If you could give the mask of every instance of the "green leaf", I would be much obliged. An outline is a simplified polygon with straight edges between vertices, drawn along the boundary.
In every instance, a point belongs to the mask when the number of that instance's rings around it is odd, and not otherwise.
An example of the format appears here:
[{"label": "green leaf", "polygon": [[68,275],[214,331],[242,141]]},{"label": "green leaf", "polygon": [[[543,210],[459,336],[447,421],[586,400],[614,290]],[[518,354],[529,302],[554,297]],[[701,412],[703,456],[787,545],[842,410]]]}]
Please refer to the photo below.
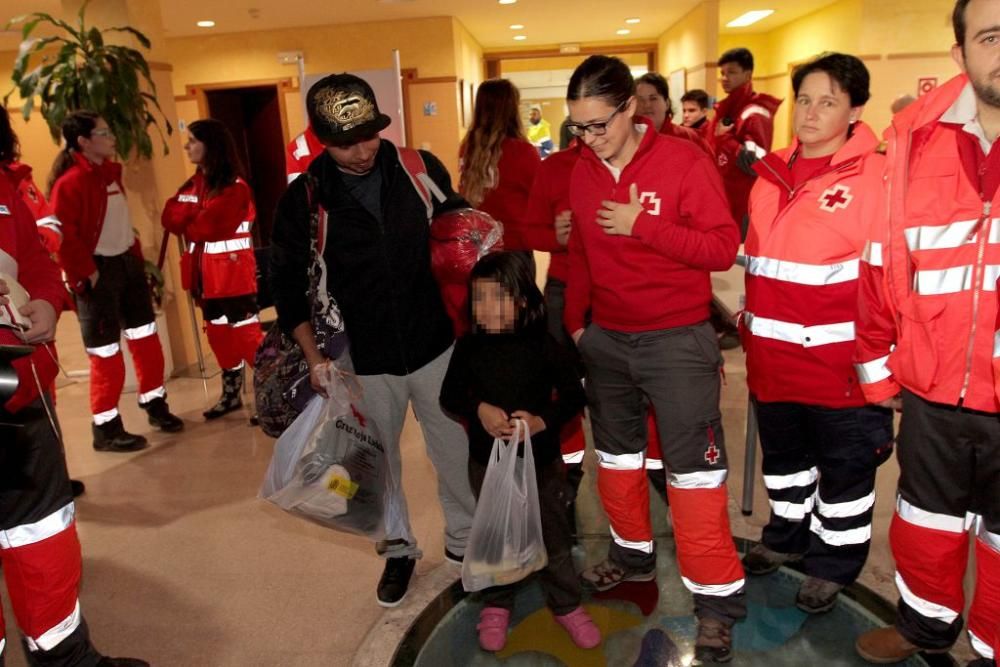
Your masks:
[{"label": "green leaf", "polygon": [[28,121],[31,113],[34,107],[35,99],[36,97],[32,96],[27,99],[22,107],[22,116],[25,121]]},{"label": "green leaf", "polygon": [[114,27],[103,30],[104,33],[111,32],[126,32],[132,34],[143,47],[147,49],[151,48],[151,42],[145,34],[129,26],[120,26],[118,27]]},{"label": "green leaf", "polygon": [[97,47],[104,47],[104,40],[102,34],[102,32],[96,28],[92,28],[86,33],[88,41]]}]

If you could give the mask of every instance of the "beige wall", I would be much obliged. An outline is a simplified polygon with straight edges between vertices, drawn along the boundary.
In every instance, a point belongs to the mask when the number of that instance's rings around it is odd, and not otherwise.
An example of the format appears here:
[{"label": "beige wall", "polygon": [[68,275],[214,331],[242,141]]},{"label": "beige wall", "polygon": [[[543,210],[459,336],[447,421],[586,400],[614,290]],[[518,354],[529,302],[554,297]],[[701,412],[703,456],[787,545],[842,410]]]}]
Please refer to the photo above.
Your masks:
[{"label": "beige wall", "polygon": [[686,69],[687,89],[700,88],[707,90],[711,96],[715,94],[715,83],[713,73],[707,65],[714,62],[718,54],[718,33],[719,11],[718,0],[705,0],[667,30],[658,40],[658,70],[665,76],[679,69]]}]

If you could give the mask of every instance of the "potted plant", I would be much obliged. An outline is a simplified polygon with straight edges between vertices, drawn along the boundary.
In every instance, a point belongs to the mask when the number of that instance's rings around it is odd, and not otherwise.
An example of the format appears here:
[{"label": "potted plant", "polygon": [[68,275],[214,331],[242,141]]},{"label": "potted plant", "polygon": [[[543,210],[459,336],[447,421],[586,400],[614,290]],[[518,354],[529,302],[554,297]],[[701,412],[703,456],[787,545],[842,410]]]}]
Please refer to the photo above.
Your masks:
[{"label": "potted plant", "polygon": [[[5,105],[16,89],[23,100],[22,115],[28,121],[37,101],[55,142],[59,142],[61,123],[70,112],[81,109],[95,110],[106,120],[117,140],[117,154],[127,160],[134,148],[138,156],[149,159],[152,155],[153,144],[148,127],[153,126],[159,134],[165,155],[168,151],[166,137],[173,129],[159,105],[147,61],[140,51],[126,46],[105,44],[107,33],[129,33],[147,50],[151,45],[145,35],[131,27],[124,26],[101,29],[85,24],[85,12],[89,0],[80,7],[76,26],[45,13],[37,12],[12,19],[7,28],[21,24],[22,40],[12,73],[14,87],[4,98]],[[41,25],[52,28],[44,37],[31,37]],[[163,122],[162,128],[153,112],[155,108]],[[40,62],[31,67],[37,56]]]}]

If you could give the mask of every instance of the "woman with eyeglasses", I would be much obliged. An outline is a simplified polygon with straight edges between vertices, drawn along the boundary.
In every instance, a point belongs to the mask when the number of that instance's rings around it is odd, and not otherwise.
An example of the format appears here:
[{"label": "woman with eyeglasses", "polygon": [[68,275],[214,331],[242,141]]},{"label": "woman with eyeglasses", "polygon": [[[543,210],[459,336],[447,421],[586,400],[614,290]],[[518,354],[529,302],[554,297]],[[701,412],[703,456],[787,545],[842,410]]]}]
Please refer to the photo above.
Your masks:
[{"label": "woman with eyeglasses", "polygon": [[[569,238],[569,277],[564,321],[580,352],[587,371],[586,387],[598,460],[598,490],[611,526],[612,539],[607,559],[582,572],[584,583],[604,591],[626,581],[653,581],[656,576],[655,544],[649,516],[645,466],[647,439],[645,416],[648,405],[654,408],[666,468],[680,574],[693,595],[698,625],[695,657],[703,662],[731,660],[731,625],[745,616],[744,574],[731,537],[727,511],[727,466],[719,405],[721,356],[709,318],[710,272],[726,270],[734,262],[740,233],[732,218],[715,164],[694,143],[661,135],[644,119],[633,122],[636,111],[635,83],[627,65],[615,57],[591,56],[575,70],[568,87],[569,127],[585,146],[571,180],[570,201],[575,226]],[[585,326],[587,306],[591,307],[591,323]]]},{"label": "woman with eyeglasses", "polygon": [[536,148],[527,140],[520,115],[520,92],[510,81],[505,79],[491,79],[482,83],[477,91],[473,121],[460,147],[460,192],[472,206],[486,212],[504,225],[503,248],[507,251],[522,251],[530,255],[531,247],[523,236],[525,210],[535,174],[541,161]]},{"label": "woman with eyeglasses", "polygon": [[90,395],[94,449],[101,451],[124,452],[145,448],[146,438],[126,432],[117,407],[126,376],[120,344],[123,333],[132,357],[138,382],[138,401],[152,426],[169,433],[183,430],[184,423],[169,411],[164,384],[164,360],[139,242],[133,228],[122,178],[122,165],[113,159],[116,153],[116,140],[106,120],[92,111],[77,111],[68,115],[61,126],[65,145],[56,158],[49,177],[52,208],[63,226],[63,239],[57,257],[74,295],[84,344],[90,360]]},{"label": "woman with eyeglasses", "polygon": [[253,365],[255,353],[263,337],[258,316],[256,266],[251,228],[256,216],[252,191],[241,177],[242,168],[232,136],[224,124],[214,119],[193,121],[188,127],[188,139],[184,148],[196,171],[165,204],[161,219],[165,229],[184,237],[188,245],[182,260],[182,283],[202,309],[208,341],[222,370],[222,395],[215,405],[202,413],[206,420],[213,420],[240,408],[244,364]]}]

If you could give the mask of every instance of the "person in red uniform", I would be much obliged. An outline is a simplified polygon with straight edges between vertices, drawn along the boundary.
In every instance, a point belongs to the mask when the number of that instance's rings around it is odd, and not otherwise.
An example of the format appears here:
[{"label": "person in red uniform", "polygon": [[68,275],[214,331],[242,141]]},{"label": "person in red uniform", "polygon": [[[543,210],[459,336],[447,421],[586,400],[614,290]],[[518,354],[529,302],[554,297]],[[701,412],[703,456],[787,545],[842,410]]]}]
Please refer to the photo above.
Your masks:
[{"label": "person in red uniform", "polygon": [[[75,510],[58,425],[48,392],[58,371],[51,346],[63,298],[63,288],[58,270],[39,240],[35,217],[23,200],[25,169],[10,169],[18,160],[18,143],[4,111],[0,110],[0,183],[0,274],[0,311],[14,307],[10,299],[14,280],[28,292],[28,302],[18,309],[29,325],[22,331],[0,325],[0,345],[30,345],[30,354],[12,362],[18,383],[11,395],[0,396],[0,564],[31,665],[67,667],[90,664],[101,667],[143,667],[148,664],[136,659],[103,657],[92,645],[78,598],[82,561],[75,520]],[[0,610],[0,665],[4,662],[6,639],[4,621]],[[9,325],[9,316],[5,312],[0,321]]]},{"label": "person in red uniform", "polygon": [[251,229],[255,216],[252,192],[240,175],[242,169],[232,137],[225,125],[215,119],[191,122],[185,150],[196,171],[166,203],[162,215],[162,225],[172,233],[182,235],[188,244],[182,261],[183,283],[201,307],[209,343],[222,369],[222,394],[218,402],[202,414],[210,421],[242,407],[241,394],[244,364],[253,365],[255,353],[263,337],[258,317],[256,267]]},{"label": "person in red uniform", "polygon": [[892,451],[892,410],[868,404],[857,382],[853,361],[859,268],[867,242],[869,222],[878,215],[883,159],[876,151],[880,140],[859,118],[869,97],[869,72],[855,56],[832,53],[798,67],[793,74],[795,142],[788,148],[767,155],[753,166],[760,176],[750,194],[750,224],[745,245],[747,302],[741,321],[747,361],[748,385],[755,402],[763,455],[762,467],[772,512],[759,542],[742,561],[749,574],[768,574],[787,561],[803,560],[807,577],[798,591],[797,606],[810,614],[831,610],[841,589],[858,578],[870,547],[877,464]]},{"label": "person in red uniform", "polygon": [[[604,591],[625,581],[655,580],[655,544],[649,517],[645,468],[647,403],[654,409],[665,464],[679,568],[684,584],[693,594],[698,625],[696,659],[723,662],[732,658],[731,625],[745,615],[744,576],[729,529],[726,454],[719,406],[721,355],[709,319],[710,272],[725,270],[734,262],[740,233],[729,213],[722,185],[710,158],[691,142],[660,135],[646,120],[632,123],[636,111],[635,84],[627,65],[615,57],[591,56],[571,76],[567,97],[571,120],[568,127],[585,145],[570,182],[570,201],[575,224],[569,239],[569,275],[564,321],[581,354],[587,373],[586,389],[598,459],[598,491],[611,527],[612,541],[607,558],[580,575],[593,588]],[[586,308],[591,308],[592,322],[586,325]]]},{"label": "person in red uniform", "polygon": [[694,142],[708,154],[713,155],[711,147],[704,137],[696,131],[682,125],[678,125],[673,122],[673,113],[667,80],[659,73],[649,72],[636,79],[637,114],[649,118],[660,133]]},{"label": "person in red uniform", "polygon": [[486,212],[504,226],[503,242],[505,251],[520,251],[530,253],[530,247],[522,235],[525,224],[525,210],[534,178],[541,160],[535,147],[526,139],[519,111],[520,94],[515,86],[507,79],[491,79],[482,83],[477,91],[473,121],[460,147],[461,158],[459,192],[472,206]]},{"label": "person in red uniform", "polygon": [[84,344],[91,363],[90,391],[94,448],[100,451],[133,451],[146,447],[146,438],[126,432],[117,408],[125,377],[124,359],[119,345],[123,333],[134,362],[138,384],[138,403],[147,414],[149,424],[167,433],[182,431],[184,423],[169,411],[164,384],[164,359],[146,279],[140,245],[131,223],[120,163],[113,161],[116,141],[106,121],[92,111],[76,111],[67,116],[61,128],[65,143],[50,172],[51,205],[64,230],[58,258],[68,283],[76,295],[76,306]]},{"label": "person in red uniform", "polygon": [[895,625],[863,634],[855,645],[861,656],[874,663],[900,662],[919,651],[947,651],[961,634],[966,603],[964,587],[971,531],[975,547],[974,596],[968,611],[968,630],[971,647],[980,657],[971,664],[994,667],[1000,631],[1000,385],[992,364],[999,349],[995,332],[999,313],[997,279],[1000,274],[1000,142],[1000,85],[995,76],[1000,63],[1000,4],[991,0],[957,0],[952,14],[956,41],[951,53],[964,73],[923,96],[895,116],[888,131],[883,204],[871,237],[871,263],[862,266],[856,360],[864,394],[871,403],[902,408],[897,454],[900,471],[896,508],[889,534],[900,596]]},{"label": "person in red uniform", "polygon": [[723,53],[719,60],[720,82],[727,97],[716,104],[714,117],[706,131],[715,153],[717,165],[723,180],[733,217],[745,231],[748,199],[757,174],[750,167],[753,161],[770,151],[773,137],[773,117],[782,100],[753,90],[752,78],[754,63],[753,54],[746,48],[735,48]]},{"label": "person in red uniform", "polygon": [[708,113],[710,106],[710,99],[706,91],[699,89],[694,89],[686,91],[681,98],[682,110],[682,125],[696,131],[704,137],[709,125]]}]

